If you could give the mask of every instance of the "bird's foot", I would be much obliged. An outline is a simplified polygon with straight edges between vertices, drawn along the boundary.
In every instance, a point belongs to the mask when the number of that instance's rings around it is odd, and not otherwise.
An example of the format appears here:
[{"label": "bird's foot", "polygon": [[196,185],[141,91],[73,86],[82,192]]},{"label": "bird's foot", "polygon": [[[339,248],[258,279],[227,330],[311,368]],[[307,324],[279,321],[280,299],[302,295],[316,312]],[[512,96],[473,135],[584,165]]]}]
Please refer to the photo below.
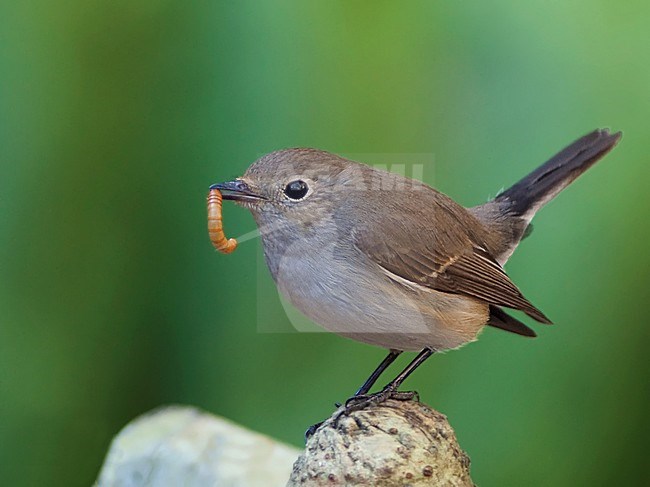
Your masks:
[{"label": "bird's foot", "polygon": [[[304,432],[305,440],[308,440],[318,429],[321,425],[325,423],[325,421],[321,421],[312,425]],[[337,402],[336,401],[335,406],[338,410],[342,405],[341,403]],[[338,419],[338,415],[337,418],[335,419]]]},{"label": "bird's foot", "polygon": [[382,390],[376,393],[370,394],[365,394],[351,397],[346,401],[343,413],[347,415],[352,412],[361,410],[371,406],[375,406],[384,402],[389,399],[392,399],[400,401],[419,400],[419,394],[415,391],[398,391],[388,385]]},{"label": "bird's foot", "polygon": [[310,426],[309,427],[304,433],[305,441],[309,440],[310,437],[314,435],[314,434],[320,427],[324,422],[323,420],[322,422],[316,423]]},{"label": "bird's foot", "polygon": [[[346,416],[353,412],[361,410],[371,406],[375,406],[384,402],[389,399],[401,401],[409,401],[414,399],[419,401],[419,394],[415,391],[398,391],[389,385],[382,390],[376,393],[353,396],[346,401],[342,408],[340,403],[335,403],[339,410],[333,415],[332,422],[333,426],[337,428],[339,420],[342,416]],[[327,421],[323,421],[312,425],[305,431],[305,440],[307,440]]]}]

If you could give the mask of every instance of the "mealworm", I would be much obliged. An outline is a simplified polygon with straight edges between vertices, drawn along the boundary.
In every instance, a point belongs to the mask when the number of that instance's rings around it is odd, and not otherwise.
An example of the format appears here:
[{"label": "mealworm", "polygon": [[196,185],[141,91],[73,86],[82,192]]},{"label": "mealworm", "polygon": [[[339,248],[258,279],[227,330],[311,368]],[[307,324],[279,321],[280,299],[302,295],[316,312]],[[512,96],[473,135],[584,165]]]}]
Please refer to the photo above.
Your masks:
[{"label": "mealworm", "polygon": [[236,249],[237,245],[237,241],[233,238],[227,239],[224,234],[222,220],[222,197],[221,192],[217,189],[211,189],[207,198],[208,226],[208,231],[211,242],[217,250],[225,254],[230,253]]}]

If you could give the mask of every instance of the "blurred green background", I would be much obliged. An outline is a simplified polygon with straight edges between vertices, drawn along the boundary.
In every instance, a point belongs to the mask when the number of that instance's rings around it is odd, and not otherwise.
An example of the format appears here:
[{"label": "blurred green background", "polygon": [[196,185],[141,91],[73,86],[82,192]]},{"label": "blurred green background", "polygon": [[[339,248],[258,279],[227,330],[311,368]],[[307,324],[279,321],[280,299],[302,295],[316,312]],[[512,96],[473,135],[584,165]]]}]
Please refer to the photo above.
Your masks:
[{"label": "blurred green background", "polygon": [[[0,478],[2,485],[88,485],[94,480],[112,436],[133,417],[165,403],[192,404],[298,446],[308,425],[329,415],[335,402],[350,396],[384,355],[382,350],[323,333],[262,333],[261,329],[290,329],[265,271],[261,272],[259,241],[249,241],[228,257],[215,253],[206,237],[204,200],[209,184],[235,177],[262,153],[290,146],[311,146],[347,154],[432,154],[436,165],[424,169],[425,180],[467,205],[477,204],[520,177],[580,135],[603,125],[626,132],[621,146],[537,216],[534,233],[509,263],[507,270],[529,298],[558,324],[536,328],[540,337],[532,341],[491,329],[464,349],[434,357],[407,382],[428,403],[448,415],[472,461],[473,479],[482,486],[642,485],[647,479],[648,342],[649,214],[650,4],[642,1],[410,2],[367,1],[179,2],[159,0],[39,2],[0,3]],[[247,211],[226,204],[224,219],[230,237],[255,229]],[[259,301],[274,312],[258,316]]]}]

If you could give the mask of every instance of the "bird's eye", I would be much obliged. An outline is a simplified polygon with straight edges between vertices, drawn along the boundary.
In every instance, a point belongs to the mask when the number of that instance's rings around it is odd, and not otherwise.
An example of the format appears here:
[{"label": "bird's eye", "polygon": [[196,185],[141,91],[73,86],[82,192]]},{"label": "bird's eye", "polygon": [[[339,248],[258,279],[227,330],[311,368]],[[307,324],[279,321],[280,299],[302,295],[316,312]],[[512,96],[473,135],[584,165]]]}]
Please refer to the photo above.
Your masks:
[{"label": "bird's eye", "polygon": [[309,190],[307,183],[302,180],[296,180],[287,184],[284,190],[286,196],[293,200],[299,200],[305,197]]}]

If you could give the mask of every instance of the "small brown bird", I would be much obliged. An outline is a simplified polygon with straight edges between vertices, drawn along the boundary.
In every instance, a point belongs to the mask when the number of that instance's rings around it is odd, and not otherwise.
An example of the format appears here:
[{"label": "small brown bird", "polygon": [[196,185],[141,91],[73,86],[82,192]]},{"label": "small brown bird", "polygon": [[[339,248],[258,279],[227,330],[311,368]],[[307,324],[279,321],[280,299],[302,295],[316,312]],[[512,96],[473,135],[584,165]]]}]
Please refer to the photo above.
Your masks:
[{"label": "small brown bird", "polygon": [[[398,395],[397,388],[412,371],[436,351],[456,348],[475,339],[485,324],[532,338],[536,333],[525,324],[505,312],[504,307],[522,311],[541,324],[551,321],[524,296],[502,268],[525,235],[536,212],[616,145],[622,134],[599,129],[575,141],[526,177],[485,204],[466,209],[443,194],[418,181],[375,169],[324,151],[312,149],[288,149],[267,154],[254,163],[240,179],[211,186],[222,191],[224,199],[234,200],[252,212],[261,233],[266,261],[279,290],[308,317],[332,332],[391,350],[388,355],[358,391],[348,405],[381,400]],[[379,376],[404,350],[420,350],[420,354],[378,394],[366,395]]]}]

